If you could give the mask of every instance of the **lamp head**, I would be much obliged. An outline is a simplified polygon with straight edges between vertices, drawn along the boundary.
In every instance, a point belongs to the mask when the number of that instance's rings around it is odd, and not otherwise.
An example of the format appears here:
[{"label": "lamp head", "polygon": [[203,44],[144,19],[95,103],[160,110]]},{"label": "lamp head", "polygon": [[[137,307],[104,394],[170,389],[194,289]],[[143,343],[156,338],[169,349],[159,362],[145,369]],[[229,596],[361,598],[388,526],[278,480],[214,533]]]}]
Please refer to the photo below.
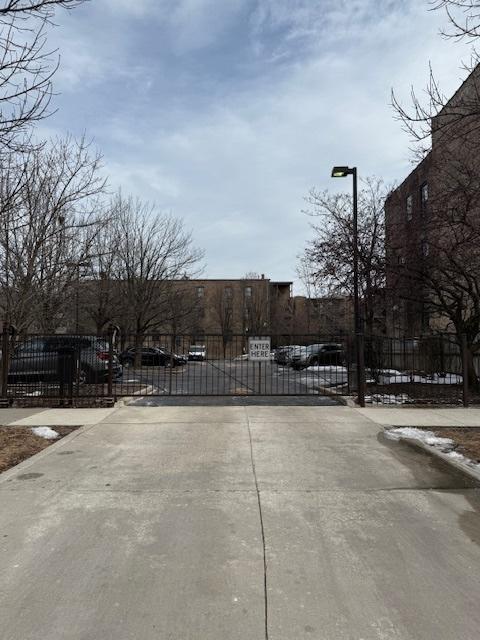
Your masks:
[{"label": "lamp head", "polygon": [[338,178],[347,176],[353,174],[353,169],[352,169],[347,166],[335,166],[332,170],[331,177]]}]

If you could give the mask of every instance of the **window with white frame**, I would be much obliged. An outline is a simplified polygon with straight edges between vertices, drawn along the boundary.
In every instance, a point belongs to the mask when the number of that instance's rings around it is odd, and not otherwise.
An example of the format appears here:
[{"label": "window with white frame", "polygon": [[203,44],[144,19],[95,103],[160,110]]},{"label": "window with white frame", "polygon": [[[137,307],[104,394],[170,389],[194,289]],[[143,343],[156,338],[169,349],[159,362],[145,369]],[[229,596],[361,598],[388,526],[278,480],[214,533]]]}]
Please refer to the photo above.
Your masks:
[{"label": "window with white frame", "polygon": [[429,196],[428,183],[426,182],[421,185],[420,191],[421,203],[422,212],[423,211],[425,211],[428,202]]},{"label": "window with white frame", "polygon": [[406,216],[407,220],[411,220],[413,216],[413,197],[411,194],[407,196],[406,201]]}]

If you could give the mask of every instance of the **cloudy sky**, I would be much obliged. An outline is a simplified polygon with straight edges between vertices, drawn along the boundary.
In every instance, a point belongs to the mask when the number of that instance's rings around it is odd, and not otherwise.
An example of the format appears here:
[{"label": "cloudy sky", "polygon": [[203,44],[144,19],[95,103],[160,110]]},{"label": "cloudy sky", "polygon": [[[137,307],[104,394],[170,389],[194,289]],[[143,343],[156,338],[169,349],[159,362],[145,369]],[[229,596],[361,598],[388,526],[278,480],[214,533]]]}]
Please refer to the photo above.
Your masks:
[{"label": "cloudy sky", "polygon": [[408,137],[402,132],[389,104],[392,86],[407,103],[411,83],[421,91],[426,82],[430,60],[447,96],[462,82],[461,58],[467,58],[467,46],[444,41],[437,33],[446,20],[442,13],[429,11],[429,0],[92,0],[75,11],[59,13],[51,42],[61,50],[61,66],[55,80],[57,113],[42,125],[42,134],[87,133],[102,152],[111,187],[156,203],[159,209],[182,217],[200,247],[205,249],[205,277],[240,277],[252,270],[275,279],[295,279],[296,260],[310,234],[308,218],[301,212],[309,188],[340,188],[329,177],[332,164],[357,164],[360,174],[383,176],[387,182],[402,179],[411,169]]}]

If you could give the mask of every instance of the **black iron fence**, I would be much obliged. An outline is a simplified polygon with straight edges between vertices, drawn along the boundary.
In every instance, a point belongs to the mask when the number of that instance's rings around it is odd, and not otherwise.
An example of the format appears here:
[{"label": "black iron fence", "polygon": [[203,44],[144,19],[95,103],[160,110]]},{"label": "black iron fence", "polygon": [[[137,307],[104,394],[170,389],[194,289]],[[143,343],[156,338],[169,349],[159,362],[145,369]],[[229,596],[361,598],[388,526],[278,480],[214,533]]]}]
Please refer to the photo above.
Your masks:
[{"label": "black iron fence", "polygon": [[429,403],[467,404],[471,401],[478,401],[476,373],[472,370],[469,377],[467,373],[469,357],[473,367],[477,366],[477,356],[460,337],[450,334],[441,334],[432,336],[409,338],[393,338],[382,336],[365,337],[365,359],[366,403],[399,405],[418,403]]},{"label": "black iron fence", "polygon": [[[478,382],[478,357],[473,349],[451,334],[408,339],[401,339],[382,336],[360,336],[272,335],[267,337],[268,350],[259,361],[251,350],[249,335],[211,334],[199,336],[162,334],[128,335],[111,332],[102,336],[70,334],[13,336],[5,329],[2,337],[1,400],[4,405],[19,401],[34,403],[56,401],[60,404],[88,404],[128,396],[204,396],[357,395],[359,380],[363,382],[367,404],[409,404],[429,402],[454,404],[480,401]],[[357,360],[356,347],[359,343],[364,357]]]},{"label": "black iron fence", "polygon": [[250,337],[246,335],[225,335],[211,334],[200,337],[164,335],[142,336],[141,345],[135,343],[135,336],[126,337],[124,348],[118,355],[123,368],[123,376],[116,386],[119,395],[132,395],[139,384],[144,395],[189,395],[210,396],[233,395],[331,395],[347,392],[349,382],[348,369],[349,355],[347,341],[327,336],[295,335],[268,336],[268,355],[261,361],[255,360],[249,350]]},{"label": "black iron fence", "polygon": [[7,403],[21,399],[56,399],[73,402],[96,398],[100,399],[140,395],[162,396],[264,395],[329,395],[348,394],[350,387],[351,346],[348,339],[329,336],[295,335],[268,336],[268,352],[259,362],[249,351],[250,336],[246,335],[207,335],[199,336],[162,334],[136,335],[121,335],[113,333],[103,336],[81,335],[45,335],[11,336],[4,330],[2,354],[2,401]]}]

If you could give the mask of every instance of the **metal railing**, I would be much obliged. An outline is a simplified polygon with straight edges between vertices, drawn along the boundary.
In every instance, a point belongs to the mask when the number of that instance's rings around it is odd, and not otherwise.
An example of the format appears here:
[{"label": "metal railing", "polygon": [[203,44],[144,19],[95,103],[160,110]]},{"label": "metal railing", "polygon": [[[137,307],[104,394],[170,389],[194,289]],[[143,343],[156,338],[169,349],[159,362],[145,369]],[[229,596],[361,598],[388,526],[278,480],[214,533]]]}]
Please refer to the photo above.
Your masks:
[{"label": "metal railing", "polygon": [[[4,406],[19,400],[35,403],[58,400],[59,404],[78,404],[129,396],[205,396],[358,395],[358,380],[366,389],[366,404],[463,403],[480,402],[479,357],[466,340],[450,334],[402,339],[380,336],[330,336],[287,334],[270,336],[271,354],[266,362],[252,362],[248,354],[249,336],[242,334],[206,334],[200,336],[164,334],[132,335],[110,333],[100,336],[80,334],[13,335],[5,328],[2,335],[1,400]],[[363,357],[356,359],[356,345],[363,347]],[[357,361],[362,363],[361,371],[357,371]]]},{"label": "metal railing", "polygon": [[[61,399],[72,402],[88,398],[110,398],[139,395],[163,396],[282,395],[334,395],[348,393],[351,380],[349,370],[351,358],[349,341],[343,337],[300,335],[284,335],[270,336],[271,352],[269,359],[263,362],[252,362],[248,355],[248,335],[227,335],[211,334],[199,336],[165,334],[98,336],[74,334],[62,335],[31,335],[12,338],[4,332],[2,353],[8,353],[8,362],[3,358],[3,370],[8,370],[2,381],[2,398],[4,402],[28,398]],[[326,345],[324,350],[314,345]]]},{"label": "metal railing", "polygon": [[477,382],[467,376],[468,346],[465,340],[452,334],[439,334],[412,338],[393,338],[382,336],[365,336],[365,356],[366,400],[367,404],[390,404],[394,405],[428,403],[442,404],[443,403],[468,405],[469,401],[478,401],[474,391]]}]

